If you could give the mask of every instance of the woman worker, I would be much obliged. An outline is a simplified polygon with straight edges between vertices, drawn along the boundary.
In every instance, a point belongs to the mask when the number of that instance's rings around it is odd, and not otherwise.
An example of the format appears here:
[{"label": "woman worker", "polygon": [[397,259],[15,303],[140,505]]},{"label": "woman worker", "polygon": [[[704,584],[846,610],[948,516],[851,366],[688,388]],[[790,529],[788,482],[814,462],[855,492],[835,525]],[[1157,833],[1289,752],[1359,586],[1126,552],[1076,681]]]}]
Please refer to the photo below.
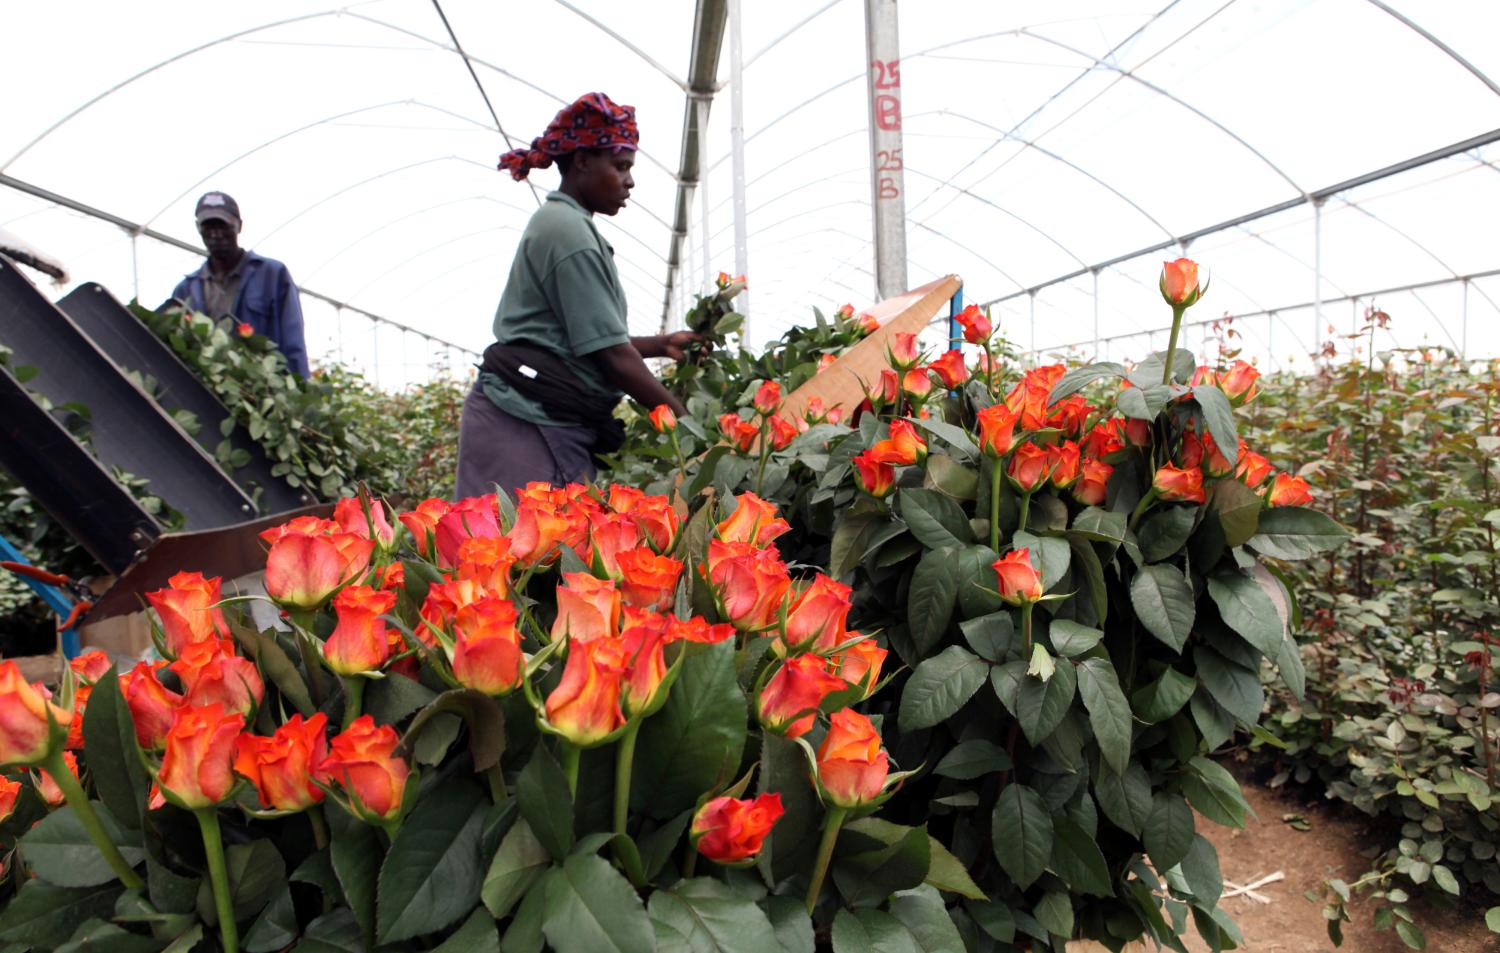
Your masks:
[{"label": "woman worker", "polygon": [[589,93],[563,109],[529,149],[517,149],[500,157],[500,167],[523,181],[532,169],[558,164],[562,183],[532,216],[520,240],[492,327],[497,341],[486,350],[477,381],[462,409],[456,487],[459,499],[491,492],[497,485],[509,493],[535,480],[560,485],[594,477],[593,453],[610,453],[619,448],[624,430],[611,414],[623,391],[647,408],[666,403],[680,417],[686,409],[654,376],[642,358],[661,357],[679,359],[702,339],[690,332],[632,338],[628,332],[625,297],[609,245],[596,227],[594,214],[615,215],[624,207],[634,185],[631,173],[639,136],[633,107],[617,105],[602,93]]}]

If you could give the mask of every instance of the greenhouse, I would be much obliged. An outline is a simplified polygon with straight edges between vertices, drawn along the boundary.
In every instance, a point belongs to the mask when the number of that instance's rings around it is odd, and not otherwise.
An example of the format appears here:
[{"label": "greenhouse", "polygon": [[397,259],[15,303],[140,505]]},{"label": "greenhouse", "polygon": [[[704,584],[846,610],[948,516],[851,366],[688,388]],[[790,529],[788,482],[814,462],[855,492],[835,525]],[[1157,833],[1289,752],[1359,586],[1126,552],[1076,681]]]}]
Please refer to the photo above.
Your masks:
[{"label": "greenhouse", "polygon": [[0,38],[0,420],[0,950],[664,952],[1500,950],[1499,698],[1492,661],[1500,607],[1500,5],[1474,0],[1066,0],[759,0],[187,4],[62,0],[7,9]]}]

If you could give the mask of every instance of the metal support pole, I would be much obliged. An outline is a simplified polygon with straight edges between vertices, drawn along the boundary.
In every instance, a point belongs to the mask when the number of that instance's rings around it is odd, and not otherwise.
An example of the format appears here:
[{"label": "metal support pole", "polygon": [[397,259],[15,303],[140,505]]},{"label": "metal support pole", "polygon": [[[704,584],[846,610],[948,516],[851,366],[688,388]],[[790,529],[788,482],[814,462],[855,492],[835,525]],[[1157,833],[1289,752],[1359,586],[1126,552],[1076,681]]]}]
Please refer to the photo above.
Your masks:
[{"label": "metal support pole", "polygon": [[[741,16],[742,0],[728,0],[728,15],[730,31],[731,73],[731,139],[736,275],[748,275],[748,237],[746,196],[745,145],[743,106],[743,32]],[[741,343],[750,341],[751,316],[749,291],[738,295],[737,308],[744,316],[740,332]]]},{"label": "metal support pole", "polygon": [[1466,277],[1461,283],[1462,291],[1462,315],[1461,334],[1460,357],[1467,360],[1467,338],[1469,307],[1469,281]]},{"label": "metal support pole", "polygon": [[1322,348],[1322,319],[1321,315],[1322,297],[1322,274],[1321,270],[1322,252],[1321,218],[1322,200],[1313,200],[1314,214],[1314,295],[1313,302],[1314,332],[1313,340],[1315,356]]},{"label": "metal support pole", "polygon": [[131,253],[132,285],[132,292],[134,300],[139,303],[141,299],[140,296],[139,273],[138,248],[139,231],[130,231]]},{"label": "metal support pole", "polygon": [[950,301],[949,330],[949,342],[951,350],[961,350],[963,338],[959,323],[957,319],[964,307],[962,286],[954,294]]},{"label": "metal support pole", "polygon": [[700,243],[701,247],[703,276],[700,290],[704,291],[713,287],[715,275],[712,264],[710,226],[710,206],[708,185],[710,166],[707,153],[707,129],[710,101],[704,98],[698,102],[699,118],[699,179],[697,187],[700,195],[701,211],[701,228]]},{"label": "metal support pole", "polygon": [[897,0],[865,0],[872,197],[876,281],[878,297],[882,299],[896,296],[908,291],[905,220],[900,64]]},{"label": "metal support pole", "polygon": [[1091,271],[1092,277],[1093,335],[1094,333],[1093,358],[1095,362],[1099,361],[1100,339],[1099,306],[1099,273],[1097,269]]}]

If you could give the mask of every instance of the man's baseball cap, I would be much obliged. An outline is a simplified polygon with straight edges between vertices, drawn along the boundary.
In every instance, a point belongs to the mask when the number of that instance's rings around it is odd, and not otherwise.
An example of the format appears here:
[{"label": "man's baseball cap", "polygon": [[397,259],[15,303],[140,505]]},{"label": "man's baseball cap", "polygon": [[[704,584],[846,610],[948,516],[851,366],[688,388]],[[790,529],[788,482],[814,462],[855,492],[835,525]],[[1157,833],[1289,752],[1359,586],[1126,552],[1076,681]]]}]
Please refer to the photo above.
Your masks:
[{"label": "man's baseball cap", "polygon": [[240,213],[237,202],[224,192],[212,191],[203,195],[198,201],[195,214],[199,224],[212,220],[224,221],[235,227],[241,226]]}]

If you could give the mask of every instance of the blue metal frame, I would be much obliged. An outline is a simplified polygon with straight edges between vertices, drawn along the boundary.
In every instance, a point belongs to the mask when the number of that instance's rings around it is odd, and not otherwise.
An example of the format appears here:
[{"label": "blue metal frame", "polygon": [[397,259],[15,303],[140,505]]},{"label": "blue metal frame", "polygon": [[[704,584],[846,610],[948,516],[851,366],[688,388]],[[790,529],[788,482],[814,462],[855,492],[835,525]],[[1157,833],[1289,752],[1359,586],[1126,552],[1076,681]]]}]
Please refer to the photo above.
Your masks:
[{"label": "blue metal frame", "polygon": [[[67,619],[73,610],[75,604],[72,597],[56,586],[25,576],[20,576],[22,580],[55,612],[60,620]],[[61,643],[64,656],[70,659],[76,657],[80,652],[79,637],[75,628],[70,627],[61,632]],[[27,565],[33,565],[4,535],[0,535],[0,559]]]},{"label": "blue metal frame", "polygon": [[962,284],[950,300],[949,335],[950,349],[961,349],[963,338],[957,319],[964,307]]}]

